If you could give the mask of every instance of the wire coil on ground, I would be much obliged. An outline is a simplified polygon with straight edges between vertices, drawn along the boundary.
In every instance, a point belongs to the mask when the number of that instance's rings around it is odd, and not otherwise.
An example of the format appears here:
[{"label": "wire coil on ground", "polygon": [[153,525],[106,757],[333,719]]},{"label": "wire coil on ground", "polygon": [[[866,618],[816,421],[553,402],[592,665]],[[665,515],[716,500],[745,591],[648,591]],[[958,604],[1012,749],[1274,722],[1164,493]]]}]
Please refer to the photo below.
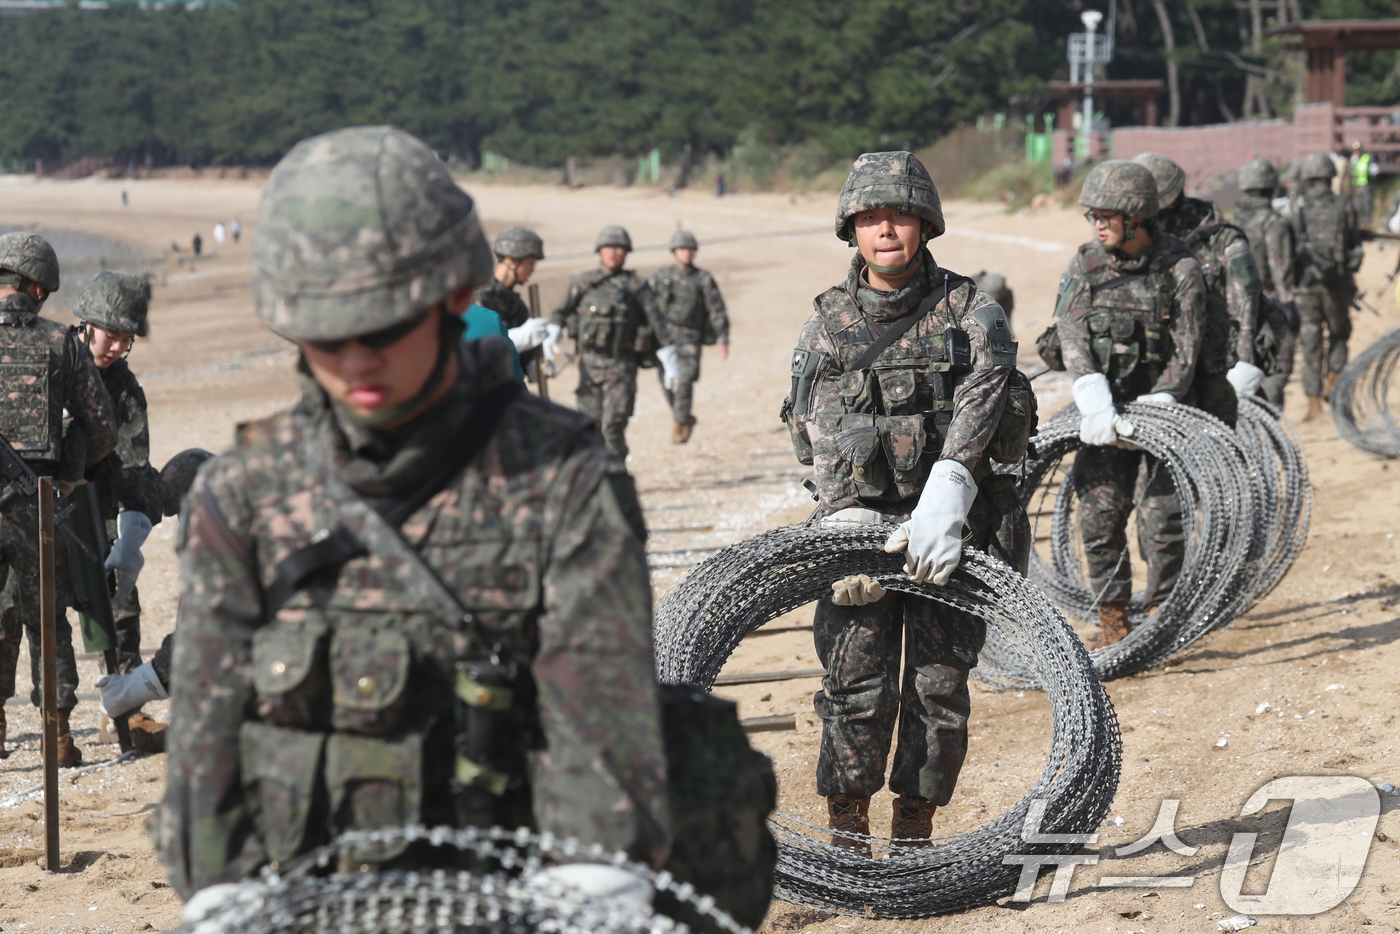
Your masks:
[{"label": "wire coil on ground", "polygon": [[1386,458],[1400,458],[1400,427],[1392,410],[1392,391],[1400,395],[1400,383],[1393,381],[1400,363],[1400,328],[1384,335],[1349,363],[1339,375],[1333,387],[1330,402],[1334,422],[1341,437],[1359,449]]},{"label": "wire coil on ground", "polygon": [[[751,933],[713,906],[713,899],[625,857],[551,836],[501,828],[430,828],[411,826],[350,833],[279,868],[264,870],[262,877],[228,886],[216,906],[199,921],[187,920],[179,929],[190,934],[235,931],[245,934],[406,934],[433,930],[447,934],[595,934],[683,934],[689,927],[620,899],[587,897],[570,888],[529,882],[529,876],[544,865],[543,857],[562,862],[598,862],[624,867],[697,911],[720,930],[738,934]],[[357,851],[406,842],[446,848],[495,868],[474,871],[447,869],[334,872],[348,858],[353,867]]]},{"label": "wire coil on ground", "polygon": [[1003,564],[970,551],[947,587],[913,583],[903,571],[903,556],[883,552],[888,527],[825,528],[796,526],[774,530],[728,547],[694,568],[663,598],[656,611],[655,640],[659,675],[664,682],[694,684],[708,689],[741,639],[763,623],[830,594],[833,580],[864,572],[886,588],[925,597],[985,619],[1008,657],[1039,673],[1052,708],[1053,728],[1047,765],[1035,785],[1009,811],[976,829],[924,849],[892,851],[887,838],[871,837],[872,850],[887,857],[873,860],[825,842],[829,832],[787,814],[775,814],[770,824],[780,848],[775,895],[789,902],[828,911],[884,917],[921,917],[978,906],[1014,891],[1020,868],[1001,863],[1008,854],[1071,853],[1079,844],[1024,843],[1022,836],[1028,812],[1037,801],[1044,802],[1043,834],[1093,833],[1107,814],[1119,777],[1121,744],[1115,713],[1080,640],[1045,595]]},{"label": "wire coil on ground", "polygon": [[[1173,475],[1181,505],[1186,542],[1183,566],[1174,589],[1153,614],[1138,596],[1128,606],[1133,629],[1125,640],[1093,652],[1092,661],[1104,681],[1153,668],[1204,637],[1227,626],[1253,603],[1264,581],[1277,578],[1280,551],[1288,556],[1289,548],[1276,548],[1275,517],[1266,511],[1271,500],[1268,472],[1229,426],[1193,407],[1130,404],[1123,410],[1135,427],[1132,442],[1157,458]],[[1070,616],[1083,620],[1096,616],[1098,599],[1083,575],[1071,509],[1074,502],[1072,474],[1067,471],[1058,487],[1051,528],[1051,560],[1032,554],[1030,577]],[[1033,512],[1038,490],[1067,456],[1080,448],[1078,409],[1071,404],[1042,426],[1035,442],[1039,457],[1027,464],[1021,485],[1023,501]],[[1036,687],[1041,682],[1037,671],[1017,662],[990,633],[978,677],[1003,686]],[[1257,431],[1256,409],[1245,403],[1246,417]]]}]

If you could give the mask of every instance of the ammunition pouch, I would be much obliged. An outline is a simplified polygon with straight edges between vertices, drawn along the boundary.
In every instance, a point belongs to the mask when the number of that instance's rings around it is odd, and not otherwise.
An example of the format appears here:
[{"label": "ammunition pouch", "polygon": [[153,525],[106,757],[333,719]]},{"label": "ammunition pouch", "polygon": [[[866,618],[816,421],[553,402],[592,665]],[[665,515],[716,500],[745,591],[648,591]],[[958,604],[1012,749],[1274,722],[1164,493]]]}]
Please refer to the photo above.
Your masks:
[{"label": "ammunition pouch", "polygon": [[320,843],[324,838],[324,804],[320,781],[327,734],[281,727],[271,723],[252,721],[241,725],[239,736],[241,780],[254,824],[270,860],[280,863]]},{"label": "ammunition pouch", "polygon": [[1053,371],[1064,371],[1066,367],[1064,362],[1061,341],[1058,329],[1058,322],[1052,322],[1036,340],[1037,352],[1047,367]]},{"label": "ammunition pouch", "polygon": [[1038,419],[1038,402],[1030,380],[1021,370],[1015,369],[1008,380],[1006,403],[988,448],[989,455],[998,462],[1005,464],[1019,463],[1026,455],[1030,447],[1030,439],[1037,433]]},{"label": "ammunition pouch", "polygon": [[254,632],[252,648],[252,679],[257,695],[257,711],[260,719],[272,725],[310,730],[324,730],[330,726],[331,700],[328,665],[329,627],[323,619],[293,623],[276,620]]},{"label": "ammunition pouch", "polygon": [[486,661],[460,663],[454,688],[456,729],[455,736],[456,755],[454,777],[458,786],[497,797],[523,782],[523,776],[508,763],[499,761],[497,751],[502,740],[510,736],[513,720],[511,713],[516,702],[515,679],[507,666]]},{"label": "ammunition pouch", "polygon": [[[330,832],[334,837],[351,830],[372,830],[389,827],[402,827],[420,823],[422,810],[423,738],[419,732],[411,732],[401,738],[389,739],[335,732],[326,740],[324,773],[328,797]],[[356,850],[352,858],[359,863],[385,862],[401,854],[408,847],[408,840],[389,845],[380,843],[367,845]]]},{"label": "ammunition pouch", "polygon": [[636,344],[640,336],[633,321],[625,292],[621,290],[605,290],[595,289],[584,294],[579,305],[577,342],[583,350],[616,358],[637,350]]}]

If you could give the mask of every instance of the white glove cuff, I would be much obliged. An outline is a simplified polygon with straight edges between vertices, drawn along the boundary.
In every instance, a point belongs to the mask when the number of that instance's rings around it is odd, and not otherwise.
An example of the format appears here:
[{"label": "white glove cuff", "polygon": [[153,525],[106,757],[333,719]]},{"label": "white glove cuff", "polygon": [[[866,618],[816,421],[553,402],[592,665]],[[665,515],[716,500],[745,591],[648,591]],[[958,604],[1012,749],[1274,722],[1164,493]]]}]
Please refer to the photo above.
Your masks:
[{"label": "white glove cuff", "polygon": [[1077,378],[1072,387],[1073,398],[1082,416],[1090,416],[1097,413],[1109,411],[1113,408],[1112,394],[1106,375],[1101,373],[1090,373]]},{"label": "white glove cuff", "polygon": [[823,527],[842,526],[848,526],[860,524],[879,524],[884,522],[884,515],[875,510],[859,507],[847,507],[821,519],[819,524]]},{"label": "white glove cuff", "polygon": [[153,528],[150,518],[144,513],[132,510],[127,510],[119,514],[116,522],[119,539],[125,543],[126,548],[141,548]]},{"label": "white glove cuff", "polygon": [[921,493],[919,502],[914,511],[914,515],[936,508],[945,508],[942,504],[952,497],[959,514],[965,519],[977,494],[977,485],[970,471],[960,463],[951,459],[942,459],[935,464]]}]

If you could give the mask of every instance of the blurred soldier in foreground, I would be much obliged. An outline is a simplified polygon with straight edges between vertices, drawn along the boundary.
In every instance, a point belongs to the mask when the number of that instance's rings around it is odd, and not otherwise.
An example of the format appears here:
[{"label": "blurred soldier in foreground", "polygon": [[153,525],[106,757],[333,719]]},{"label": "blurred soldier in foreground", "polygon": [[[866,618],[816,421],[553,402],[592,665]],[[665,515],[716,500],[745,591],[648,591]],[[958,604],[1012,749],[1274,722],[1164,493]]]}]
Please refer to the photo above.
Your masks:
[{"label": "blurred soldier in foreground", "polygon": [[[119,672],[126,675],[141,667],[140,601],[135,581],[145,562],[141,551],[154,523],[161,519],[160,474],[149,462],[150,443],[146,401],[143,390],[126,361],[136,339],[148,334],[149,286],[137,276],[104,270],[89,284],[75,303],[74,314],[82,323],[73,329],[92,354],[117,415],[118,435],[116,449],[89,472],[89,480],[96,485],[110,548],[105,566],[116,576],[112,605],[116,631]],[[117,738],[105,716],[99,742],[116,743]],[[134,731],[146,728],[137,708],[128,724]]]},{"label": "blurred soldier in foreground", "polygon": [[1286,218],[1274,208],[1272,202],[1279,185],[1278,172],[1266,158],[1258,157],[1244,164],[1237,173],[1242,195],[1233,208],[1233,219],[1247,235],[1260,277],[1263,297],[1255,337],[1255,362],[1265,373],[1259,389],[1268,401],[1282,408],[1284,390],[1293,368],[1298,322],[1293,293],[1296,283],[1295,244],[1293,231]]},{"label": "blurred soldier in foreground", "polygon": [[1335,175],[1334,163],[1326,153],[1310,153],[1303,161],[1300,174],[1305,187],[1290,219],[1297,245],[1298,285],[1294,293],[1301,320],[1299,338],[1303,353],[1301,380],[1309,404],[1305,422],[1322,415],[1322,401],[1329,398],[1332,386],[1348,360],[1348,341],[1352,328],[1350,313],[1357,291],[1354,274],[1361,266],[1364,251],[1356,235],[1357,217],[1351,201],[1332,192],[1330,181]]},{"label": "blurred soldier in foreground", "polygon": [[720,360],[727,360],[729,323],[724,302],[713,276],[707,271],[693,265],[699,243],[691,233],[679,229],[671,238],[669,245],[676,262],[653,273],[649,282],[662,318],[668,323],[674,348],[672,365],[668,367],[665,359],[658,374],[674,419],[672,443],[687,443],[696,421],[691,411],[693,401],[693,385],[700,377],[701,345],[718,345]]},{"label": "blurred soldier in foreground", "polygon": [[476,292],[474,303],[498,314],[522,360],[528,363],[528,352],[543,345],[546,357],[553,359],[561,332],[561,328],[542,319],[530,319],[530,308],[515,290],[517,285],[525,285],[533,274],[537,263],[545,258],[542,240],[533,230],[519,226],[512,226],[500,232],[491,245],[496,261],[493,275],[488,283]]},{"label": "blurred soldier in foreground", "polygon": [[549,319],[576,339],[579,350],[579,383],[576,391],[578,411],[597,420],[609,451],[623,461],[627,456],[626,428],[634,409],[639,354],[657,353],[671,379],[679,378],[668,326],[660,314],[648,282],[623,266],[632,247],[630,236],[622,226],[612,225],[603,228],[594,247],[600,258],[600,268],[572,277],[567,292]]},{"label": "blurred soldier in foreground", "polygon": [[1063,356],[1081,418],[1080,437],[1085,446],[1076,455],[1073,474],[1091,589],[1097,601],[1101,628],[1094,649],[1118,642],[1130,632],[1127,608],[1132,589],[1132,570],[1126,533],[1141,465],[1146,467],[1146,484],[1137,506],[1140,548],[1147,565],[1147,605],[1154,608],[1166,599],[1179,575],[1185,546],[1181,508],[1169,470],[1139,448],[1118,445],[1119,437],[1131,437],[1132,425],[1116,412],[1115,405],[1130,402],[1173,406],[1189,398],[1201,340],[1197,327],[1207,297],[1199,265],[1186,245],[1156,224],[1158,183],[1146,168],[1134,162],[1110,159],[1095,166],[1086,179],[1080,199],[1097,236],[1081,246],[1062,276],[1056,310]]},{"label": "blurred soldier in foreground", "polygon": [[[233,448],[201,468],[183,510],[179,540],[181,590],[173,664],[167,791],[159,817],[158,848],[172,883],[183,897],[294,857],[347,830],[412,825],[532,827],[660,865],[669,846],[667,787],[650,625],[651,600],[641,512],[631,480],[583,417],[528,395],[510,374],[504,340],[460,341],[461,314],[492,263],[473,205],[429,146],[393,127],[357,127],[303,140],[278,164],[264,188],[253,245],[255,302],[263,322],[299,347],[303,399],[292,409],[238,428]],[[361,867],[434,866],[435,849],[373,846],[355,855]],[[564,881],[586,891],[647,884],[618,867],[583,864]]]},{"label": "blurred soldier in foreground", "polygon": [[[59,288],[59,266],[51,245],[39,235],[18,232],[0,235],[0,361],[6,365],[0,369],[0,433],[36,475],[55,477],[64,495],[83,479],[85,472],[109,453],[117,442],[117,427],[113,407],[91,355],[65,326],[38,316],[47,297]],[[39,553],[37,502],[17,496],[0,511],[0,590],[5,592],[4,641],[0,645],[0,752],[5,738],[4,700],[14,696],[20,625],[28,632],[34,705],[41,705]],[[77,674],[70,626],[63,607],[70,590],[63,548],[55,547],[58,602],[56,612],[58,737],[56,747],[60,766],[81,765],[82,757],[71,736],[70,713],[76,705]],[[73,418],[65,431],[65,412]]]},{"label": "blurred soldier in foreground", "polygon": [[1201,349],[1187,403],[1202,408],[1233,427],[1238,415],[1238,395],[1254,394],[1266,374],[1254,361],[1254,338],[1262,282],[1249,241],[1240,228],[1226,223],[1216,203],[1184,195],[1185,173],[1171,158],[1152,152],[1137,155],[1132,161],[1149,169],[1158,185],[1159,210],[1156,220],[1164,232],[1181,240],[1198,260],[1206,289],[1206,307],[1197,322]]},{"label": "blurred soldier in foreground", "polygon": [[[1029,525],[1010,476],[992,474],[993,460],[1013,464],[1023,457],[1036,416],[1029,382],[1015,369],[1017,351],[1001,308],[969,279],[938,266],[925,244],[946,231],[940,199],[926,168],[909,152],[866,153],[857,159],[837,201],[836,236],[858,250],[845,281],[818,296],[792,357],[792,391],[783,409],[800,462],[814,466],[823,521],[889,524],[888,552],[904,551],[910,578],[943,586],[958,566],[965,546],[984,550],[1025,574],[1029,553]],[[869,798],[882,787],[896,720],[899,731],[888,786],[897,795],[889,834],[904,846],[928,846],[935,810],[949,803],[966,754],[970,699],[966,681],[985,639],[985,622],[927,599],[886,591],[866,575],[835,581],[832,596],[818,602],[814,627],[816,649],[826,671],[814,708],[824,722],[816,791],[826,797],[834,844],[869,852]]]}]

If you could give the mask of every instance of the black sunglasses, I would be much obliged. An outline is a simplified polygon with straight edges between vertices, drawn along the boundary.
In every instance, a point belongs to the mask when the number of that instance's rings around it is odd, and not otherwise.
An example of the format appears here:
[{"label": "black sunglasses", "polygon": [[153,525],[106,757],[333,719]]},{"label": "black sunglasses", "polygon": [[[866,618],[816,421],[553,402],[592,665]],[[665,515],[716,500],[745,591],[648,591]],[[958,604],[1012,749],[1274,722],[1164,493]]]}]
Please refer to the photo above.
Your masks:
[{"label": "black sunglasses", "polygon": [[410,320],[370,333],[339,340],[309,340],[304,342],[319,351],[331,354],[337,353],[351,340],[373,350],[382,350],[392,345],[420,326],[427,319],[429,312],[425,313]]}]

